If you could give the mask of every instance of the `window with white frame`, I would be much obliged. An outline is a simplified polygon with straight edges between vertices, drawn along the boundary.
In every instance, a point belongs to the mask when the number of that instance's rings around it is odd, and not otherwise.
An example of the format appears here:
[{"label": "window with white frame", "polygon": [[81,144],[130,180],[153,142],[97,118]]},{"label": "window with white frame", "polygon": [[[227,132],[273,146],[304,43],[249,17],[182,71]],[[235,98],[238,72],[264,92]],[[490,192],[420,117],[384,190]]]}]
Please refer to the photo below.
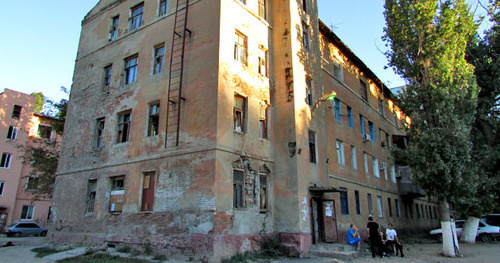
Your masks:
[{"label": "window with white frame", "polygon": [[357,164],[357,159],[356,148],[355,146],[351,146],[351,161],[352,167],[355,171],[356,170],[358,169]]},{"label": "window with white frame", "polygon": [[2,157],[0,163],[0,168],[8,168],[10,167],[11,157],[12,155],[9,153],[5,153],[5,151],[2,155]]},{"label": "window with white frame", "polygon": [[258,11],[259,17],[260,17],[264,19],[266,19],[266,0],[258,0]]},{"label": "window with white frame", "polygon": [[8,140],[15,140],[17,138],[18,128],[14,126],[9,126],[7,137]]},{"label": "window with white frame", "polygon": [[30,206],[24,205],[22,208],[21,215],[20,219],[23,220],[32,220],[34,212],[35,207],[34,206]]},{"label": "window with white frame", "polygon": [[396,170],[394,165],[391,165],[391,179],[395,184],[396,182]]},{"label": "window with white frame", "polygon": [[382,169],[384,173],[384,176],[385,180],[388,180],[388,173],[387,169],[386,164],[385,162],[380,163],[382,164]]},{"label": "window with white frame", "polygon": [[154,75],[157,74],[161,73],[163,71],[164,57],[165,48],[164,45],[161,45],[156,47],[154,53],[153,72]]},{"label": "window with white frame", "polygon": [[312,107],[313,106],[312,89],[312,78],[311,78],[307,76],[305,77],[306,91],[306,104],[307,104]]},{"label": "window with white frame", "polygon": [[379,164],[378,159],[372,156],[372,160],[373,172],[374,176],[379,178],[380,176],[379,168]]},{"label": "window with white frame", "polygon": [[235,32],[235,37],[234,56],[234,60],[239,62],[243,65],[247,65],[247,59],[248,49],[247,36],[238,31]]},{"label": "window with white frame", "polygon": [[119,15],[118,15],[111,18],[111,27],[110,31],[109,40],[110,41],[116,40],[118,38],[118,34],[119,30],[118,31],[119,23]]},{"label": "window with white frame", "polygon": [[268,77],[267,63],[267,59],[268,53],[267,51],[262,51],[261,57],[260,55],[259,57],[259,61],[258,72],[261,76]]},{"label": "window with white frame", "polygon": [[234,98],[233,115],[233,127],[235,131],[244,133],[245,131],[246,105],[246,99],[243,97],[239,95],[235,94]]},{"label": "window with white frame", "polygon": [[167,0],[160,0],[159,5],[159,16],[161,16],[166,15],[168,11],[169,3],[171,1]]},{"label": "window with white frame", "polygon": [[309,27],[306,23],[302,22],[302,39],[303,47],[308,50],[310,50],[310,31]]},{"label": "window with white frame", "polygon": [[124,76],[124,83],[126,84],[130,84],[135,82],[137,77],[138,65],[138,55],[136,54],[132,56],[125,59]]},{"label": "window with white frame", "polygon": [[154,136],[158,135],[159,129],[159,121],[160,105],[159,103],[155,103],[150,105],[149,115],[148,124],[148,130],[147,135],[150,136]]},{"label": "window with white frame", "polygon": [[267,138],[268,125],[267,124],[267,113],[268,109],[267,104],[265,107],[261,107],[259,113],[259,137],[264,139]]},{"label": "window with white frame", "polygon": [[379,217],[383,217],[383,213],[382,198],[381,196],[377,196],[377,197],[378,213]]},{"label": "window with white frame", "polygon": [[369,175],[368,157],[368,155],[365,151],[363,154],[364,167],[365,171],[366,176],[367,175]]},{"label": "window with white frame", "polygon": [[345,165],[345,160],[344,143],[342,141],[338,140],[336,142],[337,152],[338,164],[343,165]]}]

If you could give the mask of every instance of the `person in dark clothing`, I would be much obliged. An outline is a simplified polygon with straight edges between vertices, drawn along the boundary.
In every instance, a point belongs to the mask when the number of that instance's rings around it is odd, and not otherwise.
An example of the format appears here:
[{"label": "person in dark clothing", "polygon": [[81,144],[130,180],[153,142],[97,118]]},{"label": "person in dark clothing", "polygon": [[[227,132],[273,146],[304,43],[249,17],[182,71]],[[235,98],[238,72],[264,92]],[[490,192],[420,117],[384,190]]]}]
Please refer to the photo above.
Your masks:
[{"label": "person in dark clothing", "polygon": [[383,257],[382,250],[381,248],[380,250],[381,242],[382,242],[379,233],[379,227],[378,223],[374,222],[372,217],[370,216],[368,219],[367,229],[369,241],[370,241],[370,250],[371,248],[372,257],[375,257],[377,253],[380,257]]}]

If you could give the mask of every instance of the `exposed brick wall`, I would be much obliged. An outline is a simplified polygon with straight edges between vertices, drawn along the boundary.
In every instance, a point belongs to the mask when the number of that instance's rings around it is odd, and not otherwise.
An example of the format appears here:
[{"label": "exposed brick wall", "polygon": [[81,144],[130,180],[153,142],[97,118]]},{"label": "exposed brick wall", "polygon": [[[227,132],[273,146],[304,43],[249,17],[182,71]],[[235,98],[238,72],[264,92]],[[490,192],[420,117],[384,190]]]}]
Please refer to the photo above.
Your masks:
[{"label": "exposed brick wall", "polygon": [[213,234],[227,234],[227,233],[231,228],[232,230],[234,219],[234,215],[231,215],[224,212],[216,212],[214,216],[214,221]]}]

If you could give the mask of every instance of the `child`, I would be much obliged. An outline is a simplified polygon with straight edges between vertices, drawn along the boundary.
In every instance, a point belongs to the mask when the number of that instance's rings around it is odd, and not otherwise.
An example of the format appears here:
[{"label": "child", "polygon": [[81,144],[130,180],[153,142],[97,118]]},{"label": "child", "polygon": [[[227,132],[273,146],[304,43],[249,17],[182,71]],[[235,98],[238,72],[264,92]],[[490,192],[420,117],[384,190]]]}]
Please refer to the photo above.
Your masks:
[{"label": "child", "polygon": [[403,256],[404,258],[403,249],[403,248],[398,238],[397,233],[393,228],[393,226],[390,222],[388,225],[388,227],[386,230],[387,240],[387,244],[391,252],[394,251],[394,244],[396,248],[396,257],[398,254],[399,251],[402,258]]}]

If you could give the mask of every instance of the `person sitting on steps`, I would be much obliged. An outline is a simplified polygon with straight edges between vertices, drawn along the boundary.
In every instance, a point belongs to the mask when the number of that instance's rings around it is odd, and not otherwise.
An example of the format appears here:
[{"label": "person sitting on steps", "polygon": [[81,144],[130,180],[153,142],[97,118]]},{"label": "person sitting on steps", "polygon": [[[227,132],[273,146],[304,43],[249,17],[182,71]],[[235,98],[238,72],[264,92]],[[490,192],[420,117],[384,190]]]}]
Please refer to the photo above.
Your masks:
[{"label": "person sitting on steps", "polygon": [[356,247],[356,251],[360,251],[362,239],[361,239],[357,229],[355,225],[351,224],[350,227],[350,228],[347,233],[347,241],[349,245],[357,246]]}]

